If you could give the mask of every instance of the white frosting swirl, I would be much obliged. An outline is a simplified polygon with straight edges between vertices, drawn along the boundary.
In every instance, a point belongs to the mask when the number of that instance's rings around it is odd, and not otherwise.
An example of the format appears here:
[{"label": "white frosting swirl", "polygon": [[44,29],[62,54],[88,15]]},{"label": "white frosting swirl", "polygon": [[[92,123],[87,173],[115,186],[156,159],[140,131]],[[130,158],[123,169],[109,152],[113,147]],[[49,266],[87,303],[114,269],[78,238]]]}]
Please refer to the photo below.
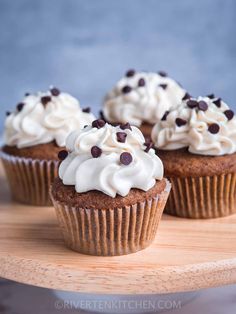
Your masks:
[{"label": "white frosting swirl", "polygon": [[[100,191],[114,198],[118,194],[125,197],[129,192],[131,188],[137,188],[146,191],[153,187],[157,181],[163,179],[163,165],[160,159],[155,155],[155,151],[151,149],[147,152],[144,151],[145,147],[145,140],[140,130],[136,127],[132,127],[132,131],[128,129],[122,130],[118,126],[114,127],[106,123],[105,126],[99,129],[88,126],[85,129],[72,132],[68,137],[66,142],[66,146],[70,153],[67,157],[61,164],[59,168],[59,176],[65,185],[75,185],[75,190],[79,193],[95,190]],[[128,152],[132,155],[133,161],[128,165],[121,164],[120,155],[124,152]],[[91,154],[91,147],[98,146],[102,151],[101,157],[93,158]],[[125,143],[118,142],[116,132],[125,132],[127,135]]]},{"label": "white frosting swirl", "polygon": [[[6,144],[10,146],[17,146],[17,148],[22,148],[50,142],[55,140],[58,146],[65,146],[65,141],[68,134],[79,127],[80,128],[91,123],[95,118],[93,114],[83,112],[77,99],[66,93],[61,93],[57,96],[53,96],[50,91],[44,93],[40,92],[26,96],[22,101],[23,107],[19,112],[17,109],[6,118],[4,136]],[[46,96],[50,96],[50,101],[45,106],[42,104],[41,99]]]},{"label": "white frosting swirl", "polygon": [[[112,90],[105,96],[103,111],[105,118],[111,123],[119,122],[122,123],[129,122],[133,125],[139,126],[144,122],[151,124],[154,124],[161,119],[165,111],[180,103],[186,91],[175,81],[168,77],[164,77],[156,73],[137,72],[131,77],[125,77],[118,81]],[[129,86],[133,89],[128,93],[123,93],[121,89],[125,86]],[[145,85],[140,87],[137,82],[141,79],[144,79]],[[166,84],[166,88],[161,87],[160,84]]]},{"label": "white frosting swirl", "polygon": [[[189,152],[202,155],[207,155],[218,156],[228,154],[236,153],[236,120],[235,116],[229,120],[225,113],[229,109],[228,105],[221,100],[219,108],[214,102],[217,98],[211,99],[207,97],[197,97],[197,101],[203,101],[207,103],[208,109],[205,111],[195,108],[191,109],[187,105],[188,100],[183,101],[181,105],[171,110],[164,121],[159,121],[154,127],[152,131],[152,139],[155,146],[159,149],[172,150],[184,147],[188,147]],[[177,118],[180,118],[186,121],[186,125],[179,126],[175,123]],[[212,124],[216,124],[219,128],[216,133],[210,132],[209,128]]]}]

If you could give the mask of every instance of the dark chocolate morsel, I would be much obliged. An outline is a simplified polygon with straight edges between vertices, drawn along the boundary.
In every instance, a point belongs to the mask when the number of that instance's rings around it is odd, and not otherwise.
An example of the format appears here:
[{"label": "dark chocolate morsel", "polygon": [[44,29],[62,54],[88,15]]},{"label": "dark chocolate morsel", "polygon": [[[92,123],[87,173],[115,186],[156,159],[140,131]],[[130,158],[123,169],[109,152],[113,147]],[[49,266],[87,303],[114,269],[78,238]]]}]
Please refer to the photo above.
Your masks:
[{"label": "dark chocolate morsel", "polygon": [[135,74],[135,70],[131,69],[126,72],[126,77],[133,77]]},{"label": "dark chocolate morsel", "polygon": [[102,150],[97,146],[93,146],[91,149],[91,156],[92,154],[93,158],[97,158],[101,156],[102,152]]},{"label": "dark chocolate morsel", "polygon": [[83,108],[82,111],[86,113],[90,113],[91,112],[91,108],[89,107],[85,107],[87,108]]},{"label": "dark chocolate morsel", "polygon": [[224,113],[228,120],[229,120],[233,119],[234,115],[234,112],[231,110],[227,110],[225,111],[224,112]]},{"label": "dark chocolate morsel", "polygon": [[29,96],[31,94],[27,92],[26,94],[25,92],[25,97]]},{"label": "dark chocolate morsel", "polygon": [[152,148],[153,148],[154,145],[153,144],[150,140],[149,142],[145,142],[144,144],[146,147],[144,151],[147,152]]},{"label": "dark chocolate morsel", "polygon": [[138,86],[141,87],[145,86],[145,82],[144,78],[140,78],[138,81]]},{"label": "dark chocolate morsel", "polygon": [[187,106],[191,109],[198,107],[198,102],[195,100],[188,100],[187,102]]},{"label": "dark chocolate morsel", "polygon": [[68,152],[66,150],[62,150],[58,152],[58,157],[60,160],[64,160],[68,155]]},{"label": "dark chocolate morsel", "polygon": [[106,123],[105,121],[101,119],[97,119],[96,121],[95,119],[92,123],[92,127],[98,128],[99,129],[103,127]]},{"label": "dark chocolate morsel", "polygon": [[19,112],[23,109],[24,105],[24,103],[19,103],[19,105],[18,103],[16,107],[18,112]]},{"label": "dark chocolate morsel", "polygon": [[208,105],[204,100],[203,102],[202,100],[198,102],[198,106],[199,110],[204,111],[206,111],[208,109]]},{"label": "dark chocolate morsel", "polygon": [[125,165],[129,165],[132,161],[133,159],[131,154],[127,152],[123,152],[120,156],[120,160],[121,164]]},{"label": "dark chocolate morsel", "polygon": [[104,120],[105,122],[106,120],[102,109],[101,111],[100,109],[99,114],[100,119]]},{"label": "dark chocolate morsel", "polygon": [[159,84],[159,86],[163,88],[165,90],[167,88],[167,84]]},{"label": "dark chocolate morsel", "polygon": [[57,88],[54,87],[50,90],[52,95],[54,96],[58,96],[60,94],[60,90]]},{"label": "dark chocolate morsel", "polygon": [[125,132],[118,132],[116,133],[117,137],[117,141],[123,143],[125,143],[127,135]]},{"label": "dark chocolate morsel", "polygon": [[215,95],[213,93],[206,96],[207,97],[211,99],[214,99],[215,97]]},{"label": "dark chocolate morsel", "polygon": [[163,77],[167,77],[167,73],[163,71],[159,71],[158,74]]},{"label": "dark chocolate morsel", "polygon": [[213,102],[219,109],[221,106],[221,98],[219,98],[215,100]]},{"label": "dark chocolate morsel", "polygon": [[213,134],[217,134],[219,132],[220,128],[218,124],[214,123],[212,124],[210,124],[208,128],[208,131]]},{"label": "dark chocolate morsel", "polygon": [[123,130],[128,129],[132,130],[130,123],[126,122],[128,123],[122,124],[121,123],[120,128]]},{"label": "dark chocolate morsel", "polygon": [[182,100],[186,100],[191,98],[191,95],[190,94],[186,92],[183,98],[182,99]]},{"label": "dark chocolate morsel", "polygon": [[122,88],[122,92],[125,94],[131,92],[132,88],[128,85],[126,85]]},{"label": "dark chocolate morsel", "polygon": [[169,111],[166,111],[161,119],[161,121],[165,121],[166,120],[169,113]]},{"label": "dark chocolate morsel", "polygon": [[51,97],[49,96],[44,96],[42,97],[41,98],[41,102],[44,106],[48,104],[47,103],[51,101]]},{"label": "dark chocolate morsel", "polygon": [[178,127],[179,127],[183,126],[187,124],[187,121],[181,118],[176,118],[175,122]]},{"label": "dark chocolate morsel", "polygon": [[12,112],[6,111],[6,116],[9,116],[11,113]]}]

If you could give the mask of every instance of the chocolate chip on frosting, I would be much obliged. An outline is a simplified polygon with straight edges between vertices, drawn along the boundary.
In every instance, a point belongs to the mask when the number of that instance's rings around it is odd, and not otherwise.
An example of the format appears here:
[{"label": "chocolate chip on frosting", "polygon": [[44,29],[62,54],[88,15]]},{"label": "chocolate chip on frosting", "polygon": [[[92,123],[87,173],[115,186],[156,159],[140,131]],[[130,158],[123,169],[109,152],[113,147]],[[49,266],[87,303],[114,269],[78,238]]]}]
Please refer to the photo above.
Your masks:
[{"label": "chocolate chip on frosting", "polygon": [[133,77],[135,74],[135,70],[131,69],[126,72],[126,77]]},{"label": "chocolate chip on frosting", "polygon": [[125,132],[118,132],[116,133],[117,139],[118,142],[125,143],[127,135]]},{"label": "chocolate chip on frosting", "polygon": [[41,98],[41,102],[44,106],[48,105],[46,104],[51,101],[51,97],[49,96],[44,96],[42,97]]},{"label": "chocolate chip on frosting", "polygon": [[91,149],[91,156],[92,154],[93,158],[97,158],[101,156],[102,152],[102,150],[97,146],[93,146]]},{"label": "chocolate chip on frosting", "polygon": [[169,111],[166,111],[161,119],[161,121],[165,121],[166,120],[169,113]]},{"label": "chocolate chip on frosting", "polygon": [[16,107],[18,112],[19,112],[23,109],[24,105],[24,103],[19,103],[19,105],[18,103]]},{"label": "chocolate chip on frosting", "polygon": [[125,85],[122,89],[122,92],[125,94],[130,93],[132,89],[129,85]]},{"label": "chocolate chip on frosting", "polygon": [[92,123],[92,127],[98,128],[99,129],[103,127],[106,123],[105,121],[101,119],[97,119],[96,121],[95,119]]},{"label": "chocolate chip on frosting", "polygon": [[144,151],[147,152],[149,152],[150,149],[153,148],[154,145],[153,144],[150,140],[149,142],[145,142],[144,144],[146,147]]},{"label": "chocolate chip on frosting", "polygon": [[198,109],[202,111],[206,111],[208,109],[208,105],[204,100],[203,102],[202,100],[198,102]]},{"label": "chocolate chip on frosting", "polygon": [[213,102],[219,109],[221,106],[221,98],[219,98],[215,100]]},{"label": "chocolate chip on frosting", "polygon": [[128,123],[122,124],[121,123],[120,128],[123,130],[128,129],[132,130],[131,127],[130,123],[126,122]]},{"label": "chocolate chip on frosting", "polygon": [[60,90],[57,88],[54,87],[50,90],[52,95],[54,96],[58,96],[60,94]]},{"label": "chocolate chip on frosting", "polygon": [[12,113],[8,111],[7,111],[6,114],[6,116],[8,116]]},{"label": "chocolate chip on frosting", "polygon": [[159,71],[158,74],[163,77],[167,77],[167,73],[163,71]]},{"label": "chocolate chip on frosting", "polygon": [[175,122],[178,127],[179,127],[183,126],[187,124],[187,121],[181,118],[176,118]]},{"label": "chocolate chip on frosting", "polygon": [[103,111],[104,110],[100,110],[99,112],[99,116],[102,120],[106,121]]},{"label": "chocolate chip on frosting", "polygon": [[120,160],[121,164],[125,165],[129,165],[132,161],[133,159],[131,154],[127,152],[123,152],[120,156]]},{"label": "chocolate chip on frosting", "polygon": [[90,113],[91,112],[91,108],[89,107],[85,107],[87,108],[83,108],[82,111],[85,113]]},{"label": "chocolate chip on frosting", "polygon": [[229,120],[233,119],[234,115],[234,112],[231,110],[227,110],[225,111],[224,112],[224,113],[228,120]]},{"label": "chocolate chip on frosting", "polygon": [[186,100],[191,98],[191,95],[190,94],[186,92],[183,98],[182,99],[182,100]]},{"label": "chocolate chip on frosting", "polygon": [[26,94],[25,92],[25,97],[29,96],[31,94],[27,92]]},{"label": "chocolate chip on frosting", "polygon": [[138,86],[141,87],[145,86],[145,82],[144,78],[140,78],[138,81]]},{"label": "chocolate chip on frosting", "polygon": [[159,86],[163,88],[165,90],[167,88],[167,84],[159,84]]},{"label": "chocolate chip on frosting", "polygon": [[214,99],[215,97],[215,95],[213,93],[206,96],[207,97],[211,99]]},{"label": "chocolate chip on frosting", "polygon": [[218,124],[214,123],[212,124],[210,124],[208,128],[208,131],[213,134],[217,134],[219,132],[220,128]]},{"label": "chocolate chip on frosting", "polygon": [[198,102],[195,100],[188,100],[187,102],[187,106],[191,109],[198,107]]},{"label": "chocolate chip on frosting", "polygon": [[60,160],[64,160],[68,155],[68,152],[65,150],[61,150],[60,152],[59,150],[58,157]]}]

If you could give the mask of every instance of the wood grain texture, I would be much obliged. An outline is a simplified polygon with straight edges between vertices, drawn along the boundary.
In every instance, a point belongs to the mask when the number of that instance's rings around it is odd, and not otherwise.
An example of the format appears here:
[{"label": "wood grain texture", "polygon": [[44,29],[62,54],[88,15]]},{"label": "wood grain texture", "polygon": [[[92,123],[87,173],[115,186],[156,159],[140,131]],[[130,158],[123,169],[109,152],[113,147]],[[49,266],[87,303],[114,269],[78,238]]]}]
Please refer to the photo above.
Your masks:
[{"label": "wood grain texture", "polygon": [[236,283],[236,215],[212,220],[188,220],[164,215],[154,243],[145,250],[125,256],[111,257],[96,257],[78,254],[66,248],[63,243],[62,236],[57,224],[55,213],[53,207],[34,207],[12,203],[9,194],[5,179],[1,167],[0,184],[0,276],[20,282],[49,288],[82,292],[124,294],[166,293],[193,290],[227,284]]}]

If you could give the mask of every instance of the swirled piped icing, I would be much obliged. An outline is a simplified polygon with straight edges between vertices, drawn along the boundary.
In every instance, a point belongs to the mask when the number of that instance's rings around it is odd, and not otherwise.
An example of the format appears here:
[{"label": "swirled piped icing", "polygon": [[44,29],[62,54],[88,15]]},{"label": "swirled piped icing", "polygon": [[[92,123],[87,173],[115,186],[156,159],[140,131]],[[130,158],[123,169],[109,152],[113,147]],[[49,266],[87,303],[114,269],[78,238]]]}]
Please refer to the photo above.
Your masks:
[{"label": "swirled piped icing", "polygon": [[65,185],[74,185],[77,192],[81,193],[93,190],[100,191],[114,198],[118,194],[125,197],[129,192],[131,188],[137,188],[146,191],[153,187],[157,181],[163,179],[163,165],[160,159],[155,154],[154,149],[150,148],[148,144],[144,144],[145,140],[140,130],[127,124],[123,126],[112,126],[102,120],[95,120],[92,125],[86,127],[82,130],[78,130],[71,133],[68,137],[66,143],[66,147],[69,152],[67,156],[61,163],[59,169],[59,176]]},{"label": "swirled piped icing", "polygon": [[130,122],[132,125],[139,126],[144,123],[154,124],[161,119],[165,111],[180,103],[185,94],[185,90],[175,81],[162,72],[159,73],[138,72],[131,70],[126,73],[126,76],[121,79],[117,83],[104,99],[103,112],[105,119],[111,123],[119,122],[120,123]]},{"label": "swirled piped icing", "polygon": [[53,88],[47,92],[41,92],[26,95],[22,102],[17,105],[15,110],[11,113],[8,113],[5,123],[4,137],[5,143],[9,146],[15,146],[18,148],[22,148],[51,142],[55,140],[58,146],[65,146],[65,140],[69,133],[78,128],[82,128],[86,125],[90,124],[95,118],[93,114],[81,110],[78,100],[69,94],[60,92],[57,88]]},{"label": "swirled piped icing", "polygon": [[228,105],[219,98],[215,98],[213,95],[209,97],[198,97],[197,99],[191,98],[184,100],[181,105],[165,113],[161,121],[157,122],[152,131],[152,139],[156,148],[166,150],[171,150],[188,147],[189,152],[196,154],[205,155],[218,156],[228,154],[236,153],[236,119],[233,112],[228,106]]}]

